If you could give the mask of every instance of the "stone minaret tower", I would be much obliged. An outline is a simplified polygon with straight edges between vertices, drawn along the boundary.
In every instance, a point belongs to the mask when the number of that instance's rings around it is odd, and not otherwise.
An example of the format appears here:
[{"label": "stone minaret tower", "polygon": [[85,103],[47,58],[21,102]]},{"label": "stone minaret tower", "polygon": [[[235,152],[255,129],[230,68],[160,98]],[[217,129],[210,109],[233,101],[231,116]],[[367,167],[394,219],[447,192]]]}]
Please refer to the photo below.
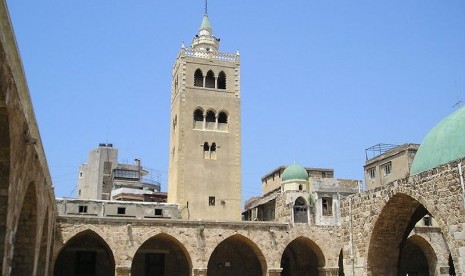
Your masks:
[{"label": "stone minaret tower", "polygon": [[168,190],[168,202],[179,204],[180,213],[183,219],[225,220],[232,221],[241,220],[241,156],[240,89],[239,54],[219,53],[219,46],[220,40],[213,35],[208,16],[205,13],[198,34],[194,36],[190,49],[182,46],[175,63],[172,75],[169,175]]}]

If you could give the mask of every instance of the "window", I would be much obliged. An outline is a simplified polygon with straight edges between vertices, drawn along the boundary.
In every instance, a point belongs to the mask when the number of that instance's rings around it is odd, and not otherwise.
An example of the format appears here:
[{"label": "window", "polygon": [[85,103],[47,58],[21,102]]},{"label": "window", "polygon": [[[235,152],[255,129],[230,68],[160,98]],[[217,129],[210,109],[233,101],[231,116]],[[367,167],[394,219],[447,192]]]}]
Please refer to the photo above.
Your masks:
[{"label": "window", "polygon": [[203,129],[204,114],[202,110],[200,109],[196,109],[193,114],[194,122],[194,129]]},{"label": "window", "polygon": [[162,209],[158,208],[157,207],[154,211],[155,216],[162,216],[163,214]]},{"label": "window", "polygon": [[369,177],[373,179],[373,177],[374,179],[376,175],[375,171],[375,168],[372,168],[368,170],[368,173]]},{"label": "window", "polygon": [[389,162],[387,163],[382,166],[384,171],[384,174],[387,175],[391,173],[392,165],[392,164],[393,163]]},{"label": "window", "polygon": [[117,213],[118,215],[122,215],[126,214],[126,208],[124,207],[118,207],[117,209]]},{"label": "window", "polygon": [[296,199],[296,200],[294,203],[294,223],[308,223],[307,204],[304,198],[300,197]]},{"label": "window", "polygon": [[82,178],[83,176],[83,172],[81,170],[79,173],[79,178]]},{"label": "window", "polygon": [[215,197],[214,196],[210,196],[209,199],[209,206],[215,206]]},{"label": "window", "polygon": [[206,119],[205,117],[206,123],[206,129],[210,130],[214,130],[215,129],[216,121],[216,116],[214,111],[210,110],[209,110],[206,115]]},{"label": "window", "polygon": [[205,142],[203,146],[203,158],[206,159],[210,159],[210,147],[208,143],[209,142]]},{"label": "window", "polygon": [[432,226],[432,220],[431,216],[427,215],[424,217],[423,218],[424,226]]},{"label": "window", "polygon": [[194,74],[194,86],[199,87],[203,87],[203,74],[201,70],[199,69],[197,69]]},{"label": "window", "polygon": [[210,159],[215,160],[216,160],[216,144],[217,143],[213,142],[210,148]]},{"label": "window", "polygon": [[332,197],[323,197],[322,200],[322,214],[325,216],[332,216]]},{"label": "window", "polygon": [[139,171],[129,170],[125,170],[115,169],[113,172],[114,177],[117,178],[134,179],[139,179],[140,177],[140,173]]},{"label": "window", "polygon": [[219,113],[218,118],[218,130],[221,131],[227,131],[228,129],[228,114],[227,116],[226,112],[223,111]]},{"label": "window", "polygon": [[173,126],[173,131],[177,130],[176,129],[177,123],[177,116],[176,114],[174,119],[173,120],[173,124],[172,122]]},{"label": "window", "polygon": [[78,212],[81,213],[87,213],[87,206],[85,205],[79,205],[78,208]]},{"label": "window", "polygon": [[217,88],[220,89],[226,89],[226,74],[222,71],[221,71],[218,76],[217,84]]},{"label": "window", "polygon": [[207,73],[205,80],[205,87],[210,88],[215,88],[215,78],[214,74],[212,70],[209,70]]}]

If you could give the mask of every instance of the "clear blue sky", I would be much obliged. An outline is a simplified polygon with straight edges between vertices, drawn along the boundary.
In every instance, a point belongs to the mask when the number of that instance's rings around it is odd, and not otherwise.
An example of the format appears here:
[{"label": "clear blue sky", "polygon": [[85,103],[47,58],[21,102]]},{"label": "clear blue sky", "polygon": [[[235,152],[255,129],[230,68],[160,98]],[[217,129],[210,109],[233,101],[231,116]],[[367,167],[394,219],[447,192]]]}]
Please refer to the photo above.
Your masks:
[{"label": "clear blue sky", "polygon": [[[465,1],[410,0],[406,1],[317,1],[209,0],[209,15],[215,35],[221,38],[221,52],[241,52],[242,149],[243,199],[260,194],[261,177],[276,167],[296,162],[304,166],[335,168],[337,178],[363,179],[364,149],[378,143],[402,144],[408,142],[420,143],[427,132],[440,120],[455,110],[453,106],[458,100],[465,100]],[[73,196],[77,181],[78,166],[87,160],[88,152],[102,142],[112,142],[119,150],[120,161],[132,162],[135,157],[141,157],[144,166],[162,172],[162,184],[165,191],[167,180],[171,68],[183,41],[189,45],[201,22],[203,11],[203,0],[117,1],[49,1],[7,0],[22,58],[57,196]]]}]

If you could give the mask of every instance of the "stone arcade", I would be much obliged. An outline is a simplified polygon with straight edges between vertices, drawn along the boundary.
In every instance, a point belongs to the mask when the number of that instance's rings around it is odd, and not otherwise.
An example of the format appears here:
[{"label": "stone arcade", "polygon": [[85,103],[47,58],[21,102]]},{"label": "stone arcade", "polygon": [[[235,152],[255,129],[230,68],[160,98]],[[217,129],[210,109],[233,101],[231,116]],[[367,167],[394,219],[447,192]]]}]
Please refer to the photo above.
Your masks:
[{"label": "stone arcade", "polygon": [[[179,211],[181,218],[166,218],[108,215],[105,201],[94,201],[96,210],[102,210],[93,214],[71,214],[61,207],[68,205],[55,199],[49,172],[6,5],[2,0],[0,7],[0,199],[3,210],[0,215],[0,254],[2,275],[298,275],[404,275],[412,271],[420,275],[449,275],[455,269],[456,275],[465,275],[465,213],[462,165],[465,155],[465,109],[458,110],[432,130],[420,147],[409,175],[364,192],[358,192],[340,198],[340,219],[332,225],[316,225],[311,219],[305,223],[292,223],[290,218],[286,221],[240,221],[238,217],[240,197],[240,145],[238,56],[218,54],[215,47],[208,49],[181,49],[185,59],[213,60],[212,75],[204,63],[199,64],[202,76],[181,60],[174,74],[173,92],[179,91],[186,104],[172,109],[179,111],[172,114],[173,128],[195,137],[195,141],[183,141],[172,136],[170,166],[188,166],[193,157],[183,148],[191,143],[201,151],[200,158],[209,164],[202,167],[206,170],[228,158],[233,167],[229,175],[234,196],[231,201],[223,202],[235,210],[227,221],[203,220],[191,220],[182,209],[189,202],[199,201],[206,206],[192,210],[192,217],[202,218],[202,209],[210,207],[210,199],[186,194],[182,190],[186,172],[170,170],[170,185],[175,185],[171,201],[177,201],[179,209],[173,210],[171,205],[156,205],[175,213]],[[226,86],[219,98],[228,98],[226,106],[210,106],[205,102],[191,103],[189,94],[201,89],[208,95]],[[426,235],[414,227],[425,215],[433,217],[438,225]],[[198,40],[206,39],[215,45],[208,22],[204,22],[199,35]],[[406,256],[426,261],[427,269],[411,267],[405,261]],[[217,190],[211,195],[219,205],[213,208],[222,208],[222,194]],[[132,203],[136,210],[146,210],[148,203]],[[203,175],[199,174],[194,179],[202,179]],[[177,104],[174,94],[172,104]]]}]

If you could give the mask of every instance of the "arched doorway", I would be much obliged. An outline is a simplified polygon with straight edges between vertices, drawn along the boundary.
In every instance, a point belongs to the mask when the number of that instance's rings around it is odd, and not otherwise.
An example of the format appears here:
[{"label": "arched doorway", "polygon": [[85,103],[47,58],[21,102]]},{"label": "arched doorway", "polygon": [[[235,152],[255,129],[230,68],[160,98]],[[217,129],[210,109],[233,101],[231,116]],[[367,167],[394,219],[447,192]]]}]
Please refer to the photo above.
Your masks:
[{"label": "arched doorway", "polygon": [[399,269],[400,275],[416,275],[420,276],[435,275],[435,270],[437,259],[434,250],[429,243],[422,236],[414,235],[409,237],[403,247],[399,265]]},{"label": "arched doorway", "polygon": [[35,251],[36,234],[37,224],[37,205],[35,184],[32,182],[28,185],[22,206],[17,228],[15,240],[11,275],[32,275],[33,271]]},{"label": "arched doorway", "polygon": [[235,235],[226,239],[219,244],[212,253],[209,260],[207,274],[209,276],[234,276],[238,275],[245,276],[261,276],[266,269],[266,266],[263,255],[257,246],[249,239],[241,235]]},{"label": "arched doorway", "polygon": [[285,249],[282,256],[281,260],[282,276],[302,276],[319,275],[318,268],[321,268],[325,266],[325,259],[323,254],[319,246],[309,239],[304,237],[298,237],[290,243],[288,245]]},{"label": "arched doorway", "polygon": [[430,212],[419,202],[406,194],[398,193],[391,197],[382,210],[377,220],[373,229],[368,250],[368,269],[371,275],[400,275],[401,271],[408,268],[403,260],[409,254],[413,254],[422,260],[422,265],[430,266],[426,258],[424,248],[418,248],[418,244],[414,240],[409,242],[408,237],[417,222]]},{"label": "arched doorway", "polygon": [[62,275],[79,276],[83,275],[88,276],[111,276],[115,274],[115,262],[113,254],[106,242],[97,234],[89,229],[76,235],[67,242],[60,252],[55,262],[54,276],[60,276]]},{"label": "arched doorway", "polygon": [[182,276],[187,276],[191,275],[192,266],[190,258],[187,251],[179,241],[173,237],[166,234],[160,234],[151,238],[142,244],[135,254],[132,264],[131,273],[132,276],[150,276],[148,275],[165,276],[173,275]]}]

